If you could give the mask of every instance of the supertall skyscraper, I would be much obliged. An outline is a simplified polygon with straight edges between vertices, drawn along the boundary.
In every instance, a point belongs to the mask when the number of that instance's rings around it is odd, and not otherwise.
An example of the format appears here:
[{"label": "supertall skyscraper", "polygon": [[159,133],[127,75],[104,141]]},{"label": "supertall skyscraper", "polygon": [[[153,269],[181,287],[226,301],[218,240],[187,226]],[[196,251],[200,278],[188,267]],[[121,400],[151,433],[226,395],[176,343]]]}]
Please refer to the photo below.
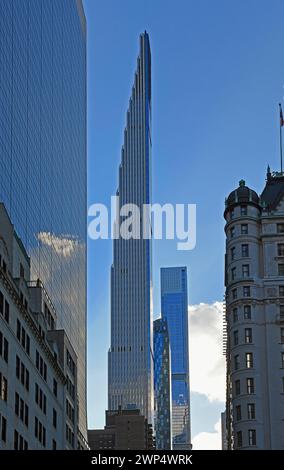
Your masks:
[{"label": "supertall skyscraper", "polygon": [[[119,171],[119,185],[117,193],[119,200],[119,210],[126,204],[136,204],[141,211],[140,239],[133,239],[125,240],[121,236],[114,241],[113,264],[111,270],[111,344],[109,352],[109,410],[117,410],[120,406],[125,409],[130,405],[135,405],[148,420],[152,423],[153,405],[153,338],[152,311],[151,239],[143,239],[143,204],[151,204],[151,57],[149,37],[145,31],[140,37],[140,53],[138,58],[132,94],[130,99]],[[124,219],[119,216],[119,223]]]},{"label": "supertall skyscraper", "polygon": [[86,22],[81,0],[0,0],[0,201],[4,203],[17,232],[31,257],[31,275],[34,280],[41,279],[56,307],[58,327],[65,330],[78,358],[78,375],[74,380],[78,381],[79,427],[81,439],[87,438],[86,395],[86,190],[87,186],[86,171]]},{"label": "supertall skyscraper", "polygon": [[172,381],[172,423],[173,449],[185,450],[191,448],[190,411],[189,363],[189,346],[188,305],[187,282],[187,271],[186,267],[171,267],[167,268],[161,268],[161,304],[162,318],[167,321],[169,335],[170,339],[171,357]]},{"label": "supertall skyscraper", "polygon": [[226,200],[224,216],[226,221],[225,229],[226,237],[225,279],[226,291],[226,316],[227,328],[225,340],[227,361],[227,406],[226,413],[228,449],[250,450],[257,449],[276,450],[284,449],[284,428],[283,424],[284,410],[284,173],[271,173],[268,167],[266,186],[260,196],[241,180],[238,188],[232,191]]}]

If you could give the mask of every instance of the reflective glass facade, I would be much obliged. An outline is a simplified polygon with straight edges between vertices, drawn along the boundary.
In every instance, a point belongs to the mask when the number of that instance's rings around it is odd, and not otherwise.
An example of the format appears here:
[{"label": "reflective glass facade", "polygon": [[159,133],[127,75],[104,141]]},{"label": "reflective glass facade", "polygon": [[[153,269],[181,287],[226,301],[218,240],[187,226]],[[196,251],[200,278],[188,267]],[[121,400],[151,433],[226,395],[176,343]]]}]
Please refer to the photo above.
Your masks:
[{"label": "reflective glass facade", "polygon": [[171,391],[171,357],[170,344],[167,323],[166,319],[158,319],[154,321],[154,380],[155,402],[155,420],[156,442],[156,449],[172,449],[171,412],[172,414]]},{"label": "reflective glass facade", "polygon": [[129,405],[135,405],[148,420],[152,423],[153,415],[153,364],[152,353],[153,339],[152,306],[151,296],[152,290],[151,263],[151,240],[143,239],[142,225],[143,221],[143,204],[150,204],[151,200],[151,54],[148,34],[146,32],[140,36],[140,53],[137,63],[137,68],[128,111],[119,174],[119,185],[117,193],[119,197],[119,209],[126,204],[135,204],[139,207],[142,221],[140,239],[132,239],[126,240],[121,237],[114,241],[113,265],[111,271],[111,344],[109,354],[109,410],[116,410],[120,407],[125,408]]},{"label": "reflective glass facade", "polygon": [[86,24],[81,0],[0,0],[0,199],[5,205],[18,233],[31,257],[32,278],[42,280],[57,310],[58,326],[64,328],[78,356],[79,428],[86,438],[86,194]]},{"label": "reflective glass facade", "polygon": [[161,304],[162,318],[166,319],[170,338],[172,378],[172,419],[173,449],[189,449],[191,440],[190,431],[190,400],[189,377],[189,362],[188,319],[187,268],[185,267],[173,267],[169,268],[161,268]]}]

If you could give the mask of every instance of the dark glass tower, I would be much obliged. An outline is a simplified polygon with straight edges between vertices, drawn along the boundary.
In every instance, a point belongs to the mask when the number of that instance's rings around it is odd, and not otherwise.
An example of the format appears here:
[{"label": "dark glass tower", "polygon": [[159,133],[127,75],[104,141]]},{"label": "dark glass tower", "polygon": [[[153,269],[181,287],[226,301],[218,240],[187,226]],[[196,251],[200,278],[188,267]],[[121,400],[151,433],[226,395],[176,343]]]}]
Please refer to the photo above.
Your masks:
[{"label": "dark glass tower", "polygon": [[151,239],[143,239],[143,204],[151,204],[151,54],[148,34],[144,32],[140,38],[140,53],[137,63],[137,67],[128,110],[119,174],[119,185],[117,193],[119,197],[119,209],[126,204],[136,204],[140,209],[141,216],[140,239],[132,239],[126,240],[121,237],[114,242],[113,264],[111,270],[111,345],[109,353],[109,410],[117,410],[120,406],[125,409],[130,405],[137,407],[150,423],[153,417],[153,360],[152,356],[153,336],[152,311]]},{"label": "dark glass tower", "polygon": [[41,279],[50,295],[57,310],[58,326],[65,329],[78,357],[79,429],[86,438],[86,239],[86,23],[81,0],[0,0],[0,199],[5,205],[17,232],[30,253],[33,279]]},{"label": "dark glass tower", "polygon": [[162,318],[167,321],[170,340],[171,353],[172,383],[172,421],[173,449],[178,449],[185,450],[191,448],[190,417],[190,404],[189,371],[188,310],[187,279],[187,271],[186,267],[172,267],[168,268],[161,268],[161,304]]},{"label": "dark glass tower", "polygon": [[171,353],[167,322],[167,321],[161,318],[154,321],[154,380],[155,402],[155,420],[156,442],[156,449],[165,449],[169,450],[172,449],[172,433],[171,426],[172,414],[171,381]]}]

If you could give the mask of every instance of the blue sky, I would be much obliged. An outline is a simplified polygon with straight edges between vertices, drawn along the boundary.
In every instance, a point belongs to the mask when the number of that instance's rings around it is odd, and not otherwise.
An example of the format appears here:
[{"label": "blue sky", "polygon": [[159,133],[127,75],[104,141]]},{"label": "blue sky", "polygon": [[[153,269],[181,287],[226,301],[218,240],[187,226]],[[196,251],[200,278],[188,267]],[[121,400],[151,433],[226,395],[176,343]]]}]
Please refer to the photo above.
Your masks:
[{"label": "blue sky", "polygon": [[[225,196],[236,187],[242,177],[254,189],[261,191],[265,181],[266,166],[269,162],[273,170],[279,170],[279,136],[278,101],[283,100],[284,90],[283,30],[284,4],[281,0],[84,0],[88,26],[88,139],[89,161],[89,204],[97,202],[109,205],[111,195],[115,194],[125,118],[137,58],[139,34],[146,29],[150,33],[153,67],[153,198],[156,203],[197,203],[197,245],[195,251],[177,252],[175,241],[155,241],[153,257],[154,283],[154,315],[160,313],[159,287],[159,267],[167,265],[187,265],[189,274],[189,304],[210,303],[223,299],[223,262],[224,256],[223,213]],[[106,401],[107,367],[107,351],[109,344],[109,285],[112,256],[112,241],[89,241],[89,296],[88,311],[89,341],[88,350],[89,394],[89,427],[103,426]],[[208,402],[206,395],[193,394],[193,434],[212,430],[222,407],[220,403]]]}]

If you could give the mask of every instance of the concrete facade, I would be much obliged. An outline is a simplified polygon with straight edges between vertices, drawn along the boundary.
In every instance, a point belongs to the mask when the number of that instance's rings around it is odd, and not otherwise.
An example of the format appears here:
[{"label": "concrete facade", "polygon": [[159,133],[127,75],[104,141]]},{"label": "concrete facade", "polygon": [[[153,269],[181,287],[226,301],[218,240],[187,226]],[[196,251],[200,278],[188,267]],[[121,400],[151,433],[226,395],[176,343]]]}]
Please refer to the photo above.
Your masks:
[{"label": "concrete facade", "polygon": [[284,175],[279,173],[272,174],[268,168],[266,187],[260,197],[241,181],[239,188],[232,192],[226,201],[225,217],[226,249],[225,275],[226,295],[226,311],[227,403],[226,417],[228,449],[284,449],[284,283]]}]

